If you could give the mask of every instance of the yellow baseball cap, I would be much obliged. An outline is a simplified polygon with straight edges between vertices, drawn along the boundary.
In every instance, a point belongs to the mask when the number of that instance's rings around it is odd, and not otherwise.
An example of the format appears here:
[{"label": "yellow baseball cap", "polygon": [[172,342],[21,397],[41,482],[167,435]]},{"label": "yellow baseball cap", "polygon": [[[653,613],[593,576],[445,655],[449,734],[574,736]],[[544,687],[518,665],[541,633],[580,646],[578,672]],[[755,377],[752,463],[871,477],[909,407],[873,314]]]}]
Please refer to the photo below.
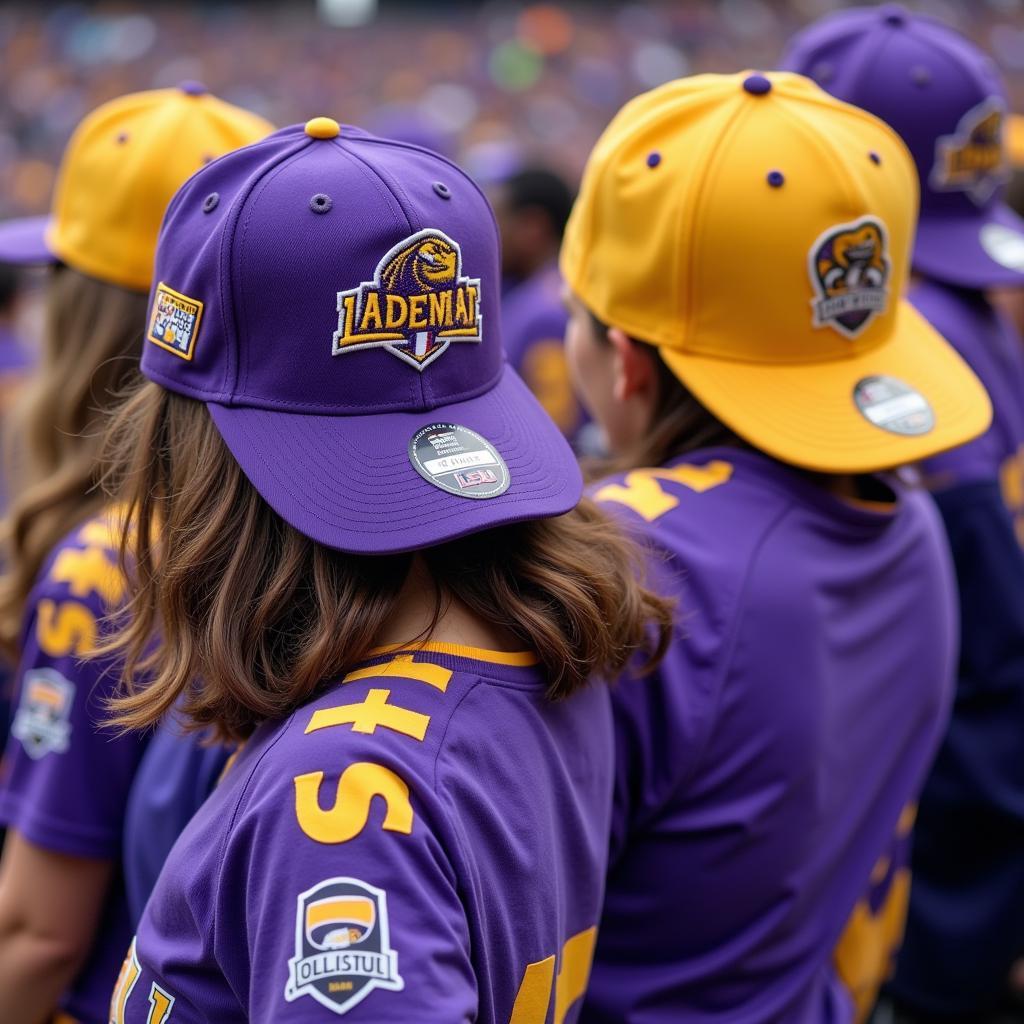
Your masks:
[{"label": "yellow baseball cap", "polygon": [[610,123],[590,157],[563,244],[560,265],[567,285],[598,318],[657,348],[670,369],[707,408],[745,440],[782,461],[821,472],[869,472],[912,462],[966,442],[988,429],[992,409],[984,388],[962,359],[904,299],[918,200],[917,176],[906,146],[881,120],[831,97],[801,75],[744,73],[735,76],[700,75],[666,84],[629,102]]},{"label": "yellow baseball cap", "polygon": [[133,290],[146,291],[150,288],[158,233],[166,206],[181,184],[205,163],[234,149],[262,139],[274,130],[268,120],[218,99],[197,83],[187,82],[178,87],[130,94],[103,105],[88,115],[76,129],[63,155],[50,216],[11,220],[0,224],[0,263],[41,264],[60,261],[89,276]]}]

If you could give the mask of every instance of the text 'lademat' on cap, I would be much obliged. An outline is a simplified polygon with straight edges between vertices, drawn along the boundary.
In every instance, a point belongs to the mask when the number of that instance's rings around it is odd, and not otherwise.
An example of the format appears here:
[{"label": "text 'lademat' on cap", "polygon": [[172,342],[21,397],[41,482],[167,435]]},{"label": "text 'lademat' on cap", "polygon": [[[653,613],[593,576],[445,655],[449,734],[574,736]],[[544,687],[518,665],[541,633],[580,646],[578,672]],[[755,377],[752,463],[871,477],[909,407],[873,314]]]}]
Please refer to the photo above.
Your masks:
[{"label": "text 'lademat' on cap", "polygon": [[921,184],[921,212],[913,258],[914,270],[940,281],[971,288],[1024,285],[1024,222],[1002,201],[1011,166],[1007,143],[1008,108],[1005,88],[994,62],[980,49],[943,22],[892,4],[842,10],[819,20],[793,38],[781,63],[785,69],[808,75],[832,95],[877,115],[898,133],[912,152]]},{"label": "text 'lademat' on cap", "polygon": [[657,348],[672,371],[709,410],[751,444],[788,463],[824,473],[867,472],[908,463],[962,443],[986,430],[992,412],[985,390],[960,357],[903,298],[917,202],[917,182],[910,156],[899,138],[877,118],[836,100],[799,75],[745,73],[736,76],[703,75],[668,83],[629,102],[612,121],[591,155],[563,245],[560,265],[568,286],[600,319]]},{"label": "text 'lademat' on cap", "polygon": [[180,185],[204,164],[229,151],[267,136],[274,127],[262,117],[216,98],[197,82],[184,82],[179,87],[134,93],[108,102],[86,116],[74,132],[62,158],[50,215],[0,222],[0,262],[29,265],[62,262],[91,277],[132,290],[147,292],[151,285],[157,236],[166,206]]},{"label": "text 'lademat' on cap", "polygon": [[174,197],[161,231],[142,364],[144,375],[173,391],[205,402],[221,435],[252,484],[281,517],[307,537],[343,551],[383,554],[421,548],[497,525],[566,513],[578,503],[583,483],[574,456],[557,429],[503,358],[499,311],[499,244],[494,215],[476,184],[456,166],[429,150],[380,138],[326,118],[316,118],[217,160],[190,179]]}]

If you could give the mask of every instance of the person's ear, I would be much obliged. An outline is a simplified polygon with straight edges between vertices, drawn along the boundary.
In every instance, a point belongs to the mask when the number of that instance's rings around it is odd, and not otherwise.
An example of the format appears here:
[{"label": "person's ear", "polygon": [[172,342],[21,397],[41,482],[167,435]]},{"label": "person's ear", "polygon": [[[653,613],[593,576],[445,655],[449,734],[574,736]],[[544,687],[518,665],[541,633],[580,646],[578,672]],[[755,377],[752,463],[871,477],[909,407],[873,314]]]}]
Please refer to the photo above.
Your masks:
[{"label": "person's ear", "polygon": [[627,334],[617,327],[612,327],[608,329],[607,338],[613,349],[615,356],[615,377],[613,393],[616,400],[622,403],[636,395],[652,401],[657,379],[653,357],[653,349],[644,344],[633,341]]}]

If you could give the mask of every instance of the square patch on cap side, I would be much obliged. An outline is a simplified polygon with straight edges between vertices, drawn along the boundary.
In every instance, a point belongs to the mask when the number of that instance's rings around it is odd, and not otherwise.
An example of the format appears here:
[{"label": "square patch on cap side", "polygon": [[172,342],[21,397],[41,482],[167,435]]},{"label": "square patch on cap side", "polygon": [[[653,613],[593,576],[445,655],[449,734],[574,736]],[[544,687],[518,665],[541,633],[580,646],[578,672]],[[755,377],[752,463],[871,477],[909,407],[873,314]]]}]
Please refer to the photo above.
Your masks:
[{"label": "square patch on cap side", "polygon": [[187,296],[160,282],[157,289],[146,339],[158,346],[188,361],[192,359],[204,307],[201,301]]}]

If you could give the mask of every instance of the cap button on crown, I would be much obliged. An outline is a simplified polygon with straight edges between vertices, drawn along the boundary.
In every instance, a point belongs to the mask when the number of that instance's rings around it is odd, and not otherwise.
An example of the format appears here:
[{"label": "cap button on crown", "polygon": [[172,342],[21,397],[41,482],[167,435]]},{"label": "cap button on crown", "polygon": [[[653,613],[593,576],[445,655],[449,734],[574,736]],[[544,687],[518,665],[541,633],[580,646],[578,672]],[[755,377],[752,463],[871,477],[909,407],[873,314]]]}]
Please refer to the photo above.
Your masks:
[{"label": "cap button on crown", "polygon": [[312,138],[321,139],[332,139],[337,137],[340,133],[340,125],[334,120],[327,117],[317,117],[312,119],[305,124],[305,133]]},{"label": "cap button on crown", "polygon": [[209,91],[203,83],[192,80],[187,80],[180,83],[178,87],[181,92],[190,96],[199,96],[204,95]]},{"label": "cap button on crown", "polygon": [[745,78],[742,84],[744,90],[750,94],[759,96],[764,95],[770,92],[772,88],[772,82],[765,76],[761,74],[753,74]]}]

